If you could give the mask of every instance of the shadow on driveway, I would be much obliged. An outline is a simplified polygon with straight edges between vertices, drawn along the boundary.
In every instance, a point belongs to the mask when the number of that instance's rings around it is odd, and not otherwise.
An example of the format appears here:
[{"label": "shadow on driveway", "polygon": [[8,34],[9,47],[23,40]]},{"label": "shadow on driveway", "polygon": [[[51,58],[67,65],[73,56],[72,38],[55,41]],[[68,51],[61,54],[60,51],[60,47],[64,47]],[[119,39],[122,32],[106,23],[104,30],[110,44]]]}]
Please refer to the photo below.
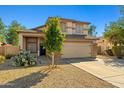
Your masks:
[{"label": "shadow on driveway", "polygon": [[103,59],[105,65],[108,65],[118,67],[124,67],[124,59],[120,59],[115,58],[111,59]]},{"label": "shadow on driveway", "polygon": [[62,59],[61,58],[60,63],[64,64],[64,63],[66,64],[69,63],[67,64],[74,63],[87,62],[90,62],[97,61],[95,57],[94,58],[88,57],[84,57],[86,58],[68,58]]}]

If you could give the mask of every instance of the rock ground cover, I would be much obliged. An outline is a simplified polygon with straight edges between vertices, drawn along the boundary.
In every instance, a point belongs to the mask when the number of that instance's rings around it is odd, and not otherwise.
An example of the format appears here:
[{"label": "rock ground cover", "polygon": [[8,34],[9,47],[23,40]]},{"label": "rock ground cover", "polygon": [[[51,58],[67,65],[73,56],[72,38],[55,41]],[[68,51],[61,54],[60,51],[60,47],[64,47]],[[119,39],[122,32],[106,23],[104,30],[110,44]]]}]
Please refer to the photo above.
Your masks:
[{"label": "rock ground cover", "polygon": [[51,71],[48,68],[47,70],[46,62],[46,58],[44,57],[40,57],[39,60],[41,64],[38,64],[38,65],[34,67],[30,67],[26,68],[24,67],[12,67],[11,65],[11,61],[13,60],[8,60],[4,63],[0,65],[0,87],[7,88],[7,87],[12,88],[27,88],[31,87],[38,88],[111,88],[116,87],[111,84],[92,75],[87,72],[69,64],[71,62],[70,60],[76,61],[77,60],[69,59],[61,60],[58,68]]}]

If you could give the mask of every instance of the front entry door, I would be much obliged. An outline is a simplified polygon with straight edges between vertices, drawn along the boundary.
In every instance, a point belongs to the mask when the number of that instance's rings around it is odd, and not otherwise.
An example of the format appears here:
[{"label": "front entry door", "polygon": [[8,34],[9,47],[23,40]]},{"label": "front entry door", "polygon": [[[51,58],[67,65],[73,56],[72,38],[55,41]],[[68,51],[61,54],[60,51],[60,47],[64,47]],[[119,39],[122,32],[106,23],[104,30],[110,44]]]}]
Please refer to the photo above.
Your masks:
[{"label": "front entry door", "polygon": [[27,38],[27,47],[26,47],[28,51],[30,51],[32,53],[36,53],[37,51],[37,38]]},{"label": "front entry door", "polygon": [[45,55],[46,51],[43,47],[44,46],[40,46],[40,56]]}]

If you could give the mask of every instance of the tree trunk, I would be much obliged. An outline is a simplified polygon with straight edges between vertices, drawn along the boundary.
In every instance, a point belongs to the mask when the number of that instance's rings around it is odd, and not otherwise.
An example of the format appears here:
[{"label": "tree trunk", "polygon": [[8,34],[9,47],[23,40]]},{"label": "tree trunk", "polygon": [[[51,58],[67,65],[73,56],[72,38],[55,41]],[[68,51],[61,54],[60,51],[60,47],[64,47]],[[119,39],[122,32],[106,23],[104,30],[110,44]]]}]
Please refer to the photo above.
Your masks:
[{"label": "tree trunk", "polygon": [[49,68],[50,66],[50,60],[48,56],[49,55],[46,55],[48,64]]},{"label": "tree trunk", "polygon": [[52,52],[52,69],[54,66],[54,52]]},{"label": "tree trunk", "polygon": [[55,67],[57,67],[58,61],[58,56],[56,56],[55,59]]},{"label": "tree trunk", "polygon": [[55,63],[56,67],[57,67],[60,55],[61,54],[57,54],[55,58]]}]

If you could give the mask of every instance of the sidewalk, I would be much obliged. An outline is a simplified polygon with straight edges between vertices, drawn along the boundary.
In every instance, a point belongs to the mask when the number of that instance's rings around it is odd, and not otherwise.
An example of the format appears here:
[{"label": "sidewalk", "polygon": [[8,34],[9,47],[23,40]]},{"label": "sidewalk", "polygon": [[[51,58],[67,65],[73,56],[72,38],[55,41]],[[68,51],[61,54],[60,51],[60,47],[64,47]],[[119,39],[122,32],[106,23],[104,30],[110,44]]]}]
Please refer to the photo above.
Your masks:
[{"label": "sidewalk", "polygon": [[120,70],[121,69],[116,69],[110,66],[107,66],[98,61],[85,61],[87,62],[74,63],[70,63],[73,65],[90,73],[97,77],[102,79],[118,87],[124,88],[124,71]]}]

